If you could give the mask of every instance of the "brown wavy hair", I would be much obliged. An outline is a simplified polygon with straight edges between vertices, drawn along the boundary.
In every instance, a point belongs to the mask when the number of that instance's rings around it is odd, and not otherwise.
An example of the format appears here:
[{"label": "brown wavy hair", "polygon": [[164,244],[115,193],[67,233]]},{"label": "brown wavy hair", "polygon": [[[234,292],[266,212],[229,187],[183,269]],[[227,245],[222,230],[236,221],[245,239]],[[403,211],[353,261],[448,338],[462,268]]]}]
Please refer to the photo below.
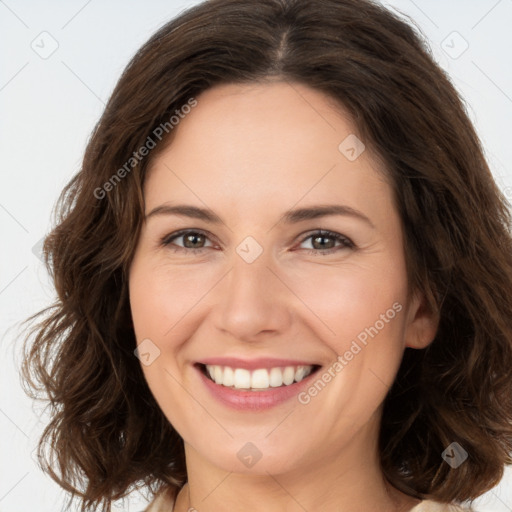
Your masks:
[{"label": "brown wavy hair", "polygon": [[[368,0],[210,0],[188,9],[162,27],[138,51],[124,71],[88,143],[80,170],[63,189],[56,206],[55,226],[44,242],[45,263],[55,284],[59,300],[25,321],[43,317],[25,339],[21,374],[25,390],[33,398],[44,396],[50,407],[51,419],[38,444],[45,471],[82,503],[81,511],[108,510],[111,500],[123,497],[133,486],[177,492],[187,480],[183,442],[154,400],[134,352],[136,345],[129,304],[127,275],[144,217],[143,183],[148,165],[171,140],[171,130],[144,159],[129,160],[174,113],[205,90],[219,84],[262,82],[275,79],[307,85],[326,94],[348,110],[365,144],[384,161],[404,231],[409,290],[421,290],[441,319],[435,339],[425,350],[406,349],[397,377],[385,400],[380,435],[381,468],[390,484],[412,496],[446,502],[472,500],[498,484],[505,465],[512,463],[512,250],[510,206],[494,181],[462,99],[443,70],[436,64],[423,34],[404,18]],[[468,459],[455,470],[442,459],[442,451],[455,440],[468,452]],[[112,184],[112,176],[129,161],[133,165],[122,179]]]}]

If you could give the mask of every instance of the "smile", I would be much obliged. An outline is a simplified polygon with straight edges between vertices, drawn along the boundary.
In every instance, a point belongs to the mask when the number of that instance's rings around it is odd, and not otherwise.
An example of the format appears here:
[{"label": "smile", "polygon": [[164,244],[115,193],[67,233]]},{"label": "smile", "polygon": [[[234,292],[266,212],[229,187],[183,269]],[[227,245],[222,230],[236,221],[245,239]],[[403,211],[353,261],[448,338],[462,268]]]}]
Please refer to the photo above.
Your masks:
[{"label": "smile", "polygon": [[313,376],[322,366],[315,364],[308,364],[303,361],[296,361],[279,359],[271,359],[245,360],[233,358],[213,358],[194,365],[200,378],[210,395],[225,406],[242,411],[260,411],[272,408],[297,396],[303,388],[307,386]]},{"label": "smile", "polygon": [[206,371],[206,375],[217,384],[226,387],[242,390],[257,391],[291,385],[295,382],[300,382],[311,373],[316,368],[312,365],[304,366],[303,365],[267,368],[259,368],[252,371],[244,368],[234,368],[229,366],[211,365],[203,365]]}]

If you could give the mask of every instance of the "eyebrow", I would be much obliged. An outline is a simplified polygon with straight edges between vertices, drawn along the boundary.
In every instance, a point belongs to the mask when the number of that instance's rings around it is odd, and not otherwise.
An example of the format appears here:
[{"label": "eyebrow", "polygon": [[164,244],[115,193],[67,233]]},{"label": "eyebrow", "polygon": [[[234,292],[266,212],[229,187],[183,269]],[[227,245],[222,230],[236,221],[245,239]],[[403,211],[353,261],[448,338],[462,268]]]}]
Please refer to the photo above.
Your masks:
[{"label": "eyebrow", "polygon": [[[371,227],[375,229],[374,225],[370,219],[360,211],[345,205],[317,205],[287,211],[282,215],[278,223],[295,224],[306,220],[310,220],[333,215],[349,216],[363,221]],[[145,217],[146,219],[158,215],[172,215],[183,216],[196,219],[215,224],[219,224],[223,223],[222,219],[210,209],[197,207],[190,205],[175,205],[163,204],[152,209]]]}]

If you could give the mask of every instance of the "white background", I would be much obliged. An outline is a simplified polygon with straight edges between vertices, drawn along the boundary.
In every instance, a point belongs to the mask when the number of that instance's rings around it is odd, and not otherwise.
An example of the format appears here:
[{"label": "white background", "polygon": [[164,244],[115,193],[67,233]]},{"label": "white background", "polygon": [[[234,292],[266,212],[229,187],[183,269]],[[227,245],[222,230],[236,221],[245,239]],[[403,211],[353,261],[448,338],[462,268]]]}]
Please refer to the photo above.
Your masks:
[{"label": "white background", "polygon": [[[0,270],[0,512],[56,512],[62,509],[65,497],[56,484],[37,467],[32,454],[45,422],[20,387],[18,370],[21,340],[18,322],[52,302],[53,290],[38,255],[38,243],[51,227],[51,211],[62,188],[79,168],[88,137],[124,67],[135,52],[155,30],[183,9],[198,2],[167,0],[144,1],[56,0],[49,2],[0,0],[0,31],[2,42],[0,59],[1,157],[0,219],[1,235]],[[512,144],[510,139],[512,112],[512,0],[398,0],[385,3],[411,16],[430,40],[434,57],[449,74],[468,105],[468,110],[486,149],[488,159],[498,184],[512,198]],[[477,501],[477,512],[512,512],[512,472],[509,468],[502,483]],[[136,497],[133,504],[126,502],[113,510],[141,511],[146,501]],[[48,50],[58,44],[56,51],[46,59],[41,58],[32,47]],[[459,56],[465,44],[470,46]]]}]

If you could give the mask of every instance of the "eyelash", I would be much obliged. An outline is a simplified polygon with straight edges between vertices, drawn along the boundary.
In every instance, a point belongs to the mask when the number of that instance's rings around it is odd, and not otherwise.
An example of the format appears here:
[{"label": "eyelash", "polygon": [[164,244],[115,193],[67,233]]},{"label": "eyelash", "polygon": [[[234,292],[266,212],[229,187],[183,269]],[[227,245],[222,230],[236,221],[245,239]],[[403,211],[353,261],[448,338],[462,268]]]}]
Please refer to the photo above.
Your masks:
[{"label": "eyelash", "polygon": [[[300,244],[311,238],[318,237],[331,238],[338,242],[342,242],[342,245],[325,250],[315,249],[303,249],[307,254],[322,255],[327,255],[338,251],[341,249],[355,249],[356,247],[354,243],[348,238],[338,233],[325,230],[318,230],[317,232],[311,233],[301,240]],[[191,251],[197,254],[201,253],[210,247],[194,248],[189,248],[177,246],[171,247],[172,241],[187,234],[201,235],[208,238],[208,234],[200,230],[185,229],[170,234],[163,237],[160,242],[160,245],[169,248],[175,252],[187,252]]]}]

